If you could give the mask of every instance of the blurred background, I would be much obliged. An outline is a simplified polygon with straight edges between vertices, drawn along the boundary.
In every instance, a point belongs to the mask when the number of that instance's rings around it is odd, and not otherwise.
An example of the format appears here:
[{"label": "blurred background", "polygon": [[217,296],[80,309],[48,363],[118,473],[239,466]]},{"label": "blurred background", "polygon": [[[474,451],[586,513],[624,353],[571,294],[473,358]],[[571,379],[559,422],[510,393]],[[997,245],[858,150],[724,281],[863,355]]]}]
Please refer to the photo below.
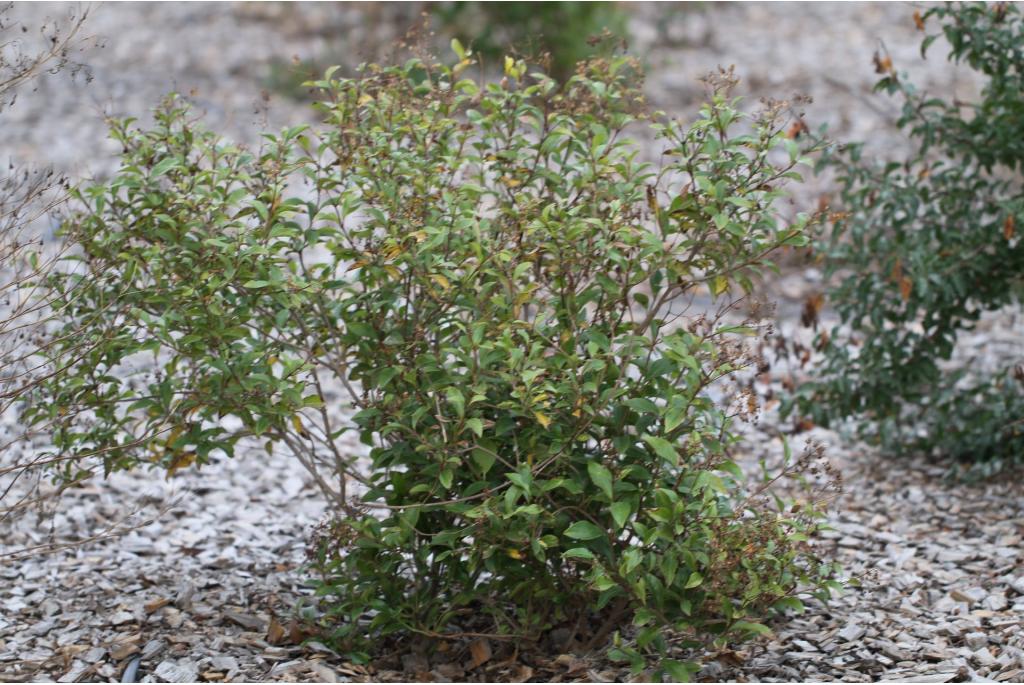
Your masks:
[{"label": "blurred background", "polygon": [[[698,78],[717,67],[735,65],[751,107],[762,97],[785,99],[801,93],[814,99],[806,109],[811,128],[827,122],[831,135],[841,140],[868,139],[882,150],[897,140],[891,133],[897,104],[869,95],[876,78],[872,61],[875,52],[884,52],[919,85],[945,93],[970,88],[937,44],[924,61],[917,51],[922,36],[913,16],[920,5],[908,3],[644,3],[584,2],[484,3],[438,2],[296,3],[274,2],[195,3],[130,3],[90,4],[73,3],[14,3],[13,16],[29,26],[67,22],[69,15],[89,11],[82,42],[72,57],[88,67],[73,77],[68,70],[41,80],[34,92],[22,92],[0,128],[0,150],[18,162],[48,163],[77,175],[99,174],[113,165],[116,148],[105,141],[104,115],[144,117],[166,92],[188,93],[214,129],[239,141],[257,140],[259,130],[309,120],[309,95],[302,82],[333,64],[350,74],[360,62],[405,59],[407,39],[429,48],[438,58],[449,59],[452,36],[477,52],[485,68],[497,66],[506,52],[534,57],[549,52],[553,73],[563,77],[571,74],[573,64],[593,51],[587,38],[606,31],[620,37],[647,67],[645,87],[650,104],[687,119],[693,117],[704,92]],[[29,42],[39,37],[30,33],[15,38]]]}]

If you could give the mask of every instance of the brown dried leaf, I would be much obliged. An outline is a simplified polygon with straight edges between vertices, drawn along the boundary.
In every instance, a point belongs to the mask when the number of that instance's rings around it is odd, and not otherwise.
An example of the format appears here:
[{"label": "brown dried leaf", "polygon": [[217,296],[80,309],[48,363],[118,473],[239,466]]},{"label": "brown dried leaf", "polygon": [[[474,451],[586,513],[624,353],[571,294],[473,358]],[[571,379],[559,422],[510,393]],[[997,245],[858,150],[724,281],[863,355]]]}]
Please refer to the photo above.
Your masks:
[{"label": "brown dried leaf", "polygon": [[1015,218],[1013,214],[1006,216],[1003,226],[1003,234],[1005,239],[1009,241],[1015,236]]},{"label": "brown dried leaf", "polygon": [[792,431],[792,434],[797,434],[805,432],[810,430],[814,428],[814,424],[812,420],[808,418],[802,418],[796,422]]},{"label": "brown dried leaf", "polygon": [[120,661],[140,651],[140,649],[138,645],[134,643],[122,643],[109,649],[109,654],[112,660],[116,661]]},{"label": "brown dried leaf", "polygon": [[881,74],[891,73],[893,70],[893,65],[891,57],[888,55],[883,55],[876,51],[874,54],[873,59],[876,73]]},{"label": "brown dried leaf", "polygon": [[893,265],[890,276],[891,280],[895,282],[899,282],[902,277],[903,273],[901,260],[897,258]]},{"label": "brown dried leaf", "polygon": [[266,636],[266,641],[272,645],[279,645],[284,643],[288,633],[284,627],[277,621],[276,617],[272,616],[269,623]]},{"label": "brown dried leaf", "polygon": [[147,602],[144,606],[144,610],[147,614],[151,614],[166,606],[171,603],[170,599],[161,597]]},{"label": "brown dried leaf", "polygon": [[919,10],[915,10],[913,14],[913,20],[917,30],[921,31],[925,31],[925,23],[923,18]]},{"label": "brown dried leaf", "polygon": [[900,280],[899,284],[901,296],[904,301],[908,301],[912,292],[912,283],[910,279],[904,276]]},{"label": "brown dried leaf", "polygon": [[553,661],[558,665],[566,669],[567,674],[573,674],[587,669],[587,662],[584,660],[569,654],[561,654]]},{"label": "brown dried leaf", "polygon": [[817,341],[816,348],[819,351],[824,351],[828,346],[830,342],[830,335],[827,330],[823,330],[820,335]]},{"label": "brown dried leaf", "polygon": [[288,629],[288,643],[296,645],[303,643],[308,638],[317,636],[317,632],[307,624],[294,618],[289,622]]},{"label": "brown dried leaf", "polygon": [[824,296],[820,293],[815,293],[806,299],[801,316],[801,322],[804,327],[812,327],[816,329],[819,319],[819,314],[824,302]]},{"label": "brown dried leaf", "polygon": [[492,650],[488,640],[484,638],[473,641],[470,645],[471,660],[468,669],[472,669],[476,668],[490,660],[492,656]]},{"label": "brown dried leaf", "polygon": [[787,137],[791,139],[796,139],[803,133],[809,131],[809,128],[803,119],[796,119],[787,132]]},{"label": "brown dried leaf", "polygon": [[532,668],[528,666],[520,664],[510,676],[510,682],[519,683],[526,682],[532,677],[534,672]]}]

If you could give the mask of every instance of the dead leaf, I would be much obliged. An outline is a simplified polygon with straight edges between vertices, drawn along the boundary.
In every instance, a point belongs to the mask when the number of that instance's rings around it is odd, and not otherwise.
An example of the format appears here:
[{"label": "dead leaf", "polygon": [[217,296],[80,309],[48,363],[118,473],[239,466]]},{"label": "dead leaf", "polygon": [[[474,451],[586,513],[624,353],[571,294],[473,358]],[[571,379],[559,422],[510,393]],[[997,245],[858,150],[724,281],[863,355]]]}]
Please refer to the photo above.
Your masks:
[{"label": "dead leaf", "polygon": [[1003,232],[1004,238],[1008,241],[1014,237],[1015,233],[1015,217],[1011,214],[1006,217],[1003,227]]},{"label": "dead leaf", "polygon": [[909,300],[913,286],[912,281],[904,274],[901,261],[898,257],[894,263],[890,275],[891,280],[897,283],[899,288],[902,299],[905,301]]},{"label": "dead leaf", "polygon": [[893,69],[893,65],[891,57],[886,54],[883,55],[876,51],[873,56],[873,61],[876,73],[881,74],[891,73]]},{"label": "dead leaf", "polygon": [[925,31],[925,23],[921,14],[920,11],[915,10],[913,14],[913,20],[917,30],[921,31]]},{"label": "dead leaf", "polygon": [[791,126],[787,132],[787,137],[791,139],[797,139],[801,134],[809,131],[809,128],[803,119],[797,119]]},{"label": "dead leaf", "polygon": [[827,330],[823,330],[820,335],[816,343],[816,349],[819,351],[823,351],[828,348],[830,341],[830,335]]},{"label": "dead leaf", "polygon": [[797,434],[808,431],[814,428],[814,422],[808,418],[803,418],[796,422],[792,431],[792,434]]},{"label": "dead leaf", "polygon": [[300,622],[293,618],[288,626],[289,634],[290,644],[300,644],[308,637],[312,636],[314,634],[307,630]]},{"label": "dead leaf", "polygon": [[474,669],[490,660],[492,656],[492,650],[488,640],[483,638],[474,641],[470,645],[471,661],[467,668]]},{"label": "dead leaf", "polygon": [[528,681],[533,675],[533,670],[531,667],[520,664],[517,668],[510,676],[510,682],[519,683]]},{"label": "dead leaf", "polygon": [[166,606],[171,603],[171,600],[167,598],[158,598],[144,604],[144,610],[147,614],[151,614]]},{"label": "dead leaf", "polygon": [[461,680],[465,677],[465,672],[463,668],[456,664],[439,664],[430,671],[429,675],[432,676],[435,682],[453,682]]},{"label": "dead leaf", "polygon": [[744,664],[748,658],[748,653],[726,649],[718,653],[715,657],[718,661],[731,666],[739,666]]},{"label": "dead leaf", "polygon": [[902,268],[902,264],[901,259],[897,258],[894,263],[890,275],[891,281],[898,282],[902,277],[903,273]]},{"label": "dead leaf", "polygon": [[819,314],[824,302],[824,296],[820,293],[815,293],[806,299],[801,316],[801,322],[804,327],[811,327],[816,329],[819,321]]},{"label": "dead leaf", "polygon": [[276,617],[272,616],[269,623],[266,636],[266,641],[272,645],[279,645],[284,643],[287,633],[286,629],[277,621]]},{"label": "dead leaf", "polygon": [[904,276],[901,279],[899,284],[901,296],[904,301],[908,301],[912,292],[912,283],[910,279]]},{"label": "dead leaf", "polygon": [[112,660],[116,661],[120,661],[140,651],[140,649],[138,645],[134,643],[122,643],[109,649],[109,654]]},{"label": "dead leaf", "polygon": [[308,661],[307,663],[313,674],[318,678],[320,682],[333,683],[339,682],[338,674],[333,670],[322,663],[318,660]]},{"label": "dead leaf", "polygon": [[566,669],[567,674],[573,674],[587,669],[587,662],[584,660],[569,654],[560,654],[555,660],[555,664],[559,665]]}]

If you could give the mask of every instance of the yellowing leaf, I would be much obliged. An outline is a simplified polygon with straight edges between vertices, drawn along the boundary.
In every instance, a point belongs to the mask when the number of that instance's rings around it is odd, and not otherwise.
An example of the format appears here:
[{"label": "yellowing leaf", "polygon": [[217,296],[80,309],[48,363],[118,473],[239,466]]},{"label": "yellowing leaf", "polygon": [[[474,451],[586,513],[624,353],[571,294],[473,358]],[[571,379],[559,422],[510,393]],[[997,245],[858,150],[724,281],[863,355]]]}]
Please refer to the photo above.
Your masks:
[{"label": "yellowing leaf", "polygon": [[717,297],[727,290],[729,285],[728,280],[724,275],[715,276],[711,283],[711,291],[713,296]]},{"label": "yellowing leaf", "polygon": [[505,56],[504,61],[504,74],[507,76],[514,76],[515,62],[513,58],[509,56]]},{"label": "yellowing leaf", "polygon": [[450,283],[448,279],[444,276],[440,274],[431,274],[430,279],[439,285],[442,289],[447,290],[451,288]]},{"label": "yellowing leaf", "polygon": [[370,95],[365,93],[359,98],[358,102],[359,106],[363,106],[374,102],[374,98]]},{"label": "yellowing leaf", "polygon": [[189,452],[179,453],[174,456],[170,465],[168,468],[166,477],[167,479],[171,478],[176,471],[182,468],[186,468],[195,462],[196,458],[196,452]]},{"label": "yellowing leaf", "polygon": [[175,426],[170,433],[167,438],[164,444],[168,446],[168,447],[184,432],[184,428],[181,426]]},{"label": "yellowing leaf", "polygon": [[300,417],[298,414],[292,416],[292,423],[296,431],[303,437],[308,437],[308,433],[304,426]]},{"label": "yellowing leaf", "polygon": [[551,420],[548,416],[538,411],[534,411],[534,415],[537,421],[546,429],[550,426]]},{"label": "yellowing leaf", "polygon": [[524,559],[524,554],[520,550],[513,548],[509,548],[506,553],[511,558],[518,560]]}]

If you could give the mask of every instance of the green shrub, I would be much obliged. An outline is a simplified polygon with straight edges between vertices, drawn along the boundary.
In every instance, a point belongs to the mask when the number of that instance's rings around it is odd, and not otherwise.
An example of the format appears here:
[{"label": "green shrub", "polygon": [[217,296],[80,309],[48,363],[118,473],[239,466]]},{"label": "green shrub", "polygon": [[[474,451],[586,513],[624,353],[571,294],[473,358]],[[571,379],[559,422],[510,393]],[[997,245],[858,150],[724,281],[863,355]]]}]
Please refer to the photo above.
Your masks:
[{"label": "green shrub", "polygon": [[[839,174],[842,210],[823,249],[830,274],[841,277],[828,296],[843,324],[818,340],[826,355],[819,379],[803,388],[796,402],[798,409],[822,425],[857,416],[863,436],[892,450],[922,450],[987,462],[986,470],[1021,456],[1024,442],[1020,428],[1024,412],[1021,372],[1012,367],[1017,360],[1002,360],[1002,368],[992,373],[976,362],[951,364],[959,333],[972,330],[983,314],[1020,303],[1024,250],[1017,228],[1024,218],[1024,189],[1020,175],[1024,152],[1024,27],[1018,5],[977,3],[934,7],[917,19],[938,21],[952,49],[950,59],[966,64],[983,78],[984,86],[976,103],[950,101],[922,94],[895,72],[888,57],[877,57],[877,67],[885,73],[877,89],[904,99],[900,124],[915,148],[907,158],[880,164],[863,158],[858,144],[826,157],[827,166]],[[939,36],[931,35],[924,39],[922,52]]]},{"label": "green shrub", "polygon": [[566,2],[503,3],[445,2],[431,4],[431,12],[438,17],[445,32],[463,41],[488,62],[496,63],[513,48],[522,51],[527,58],[538,58],[547,53],[549,74],[560,81],[569,78],[577,64],[596,54],[594,38],[609,35],[623,39],[627,36],[627,16],[612,2]]},{"label": "green shrub", "polygon": [[[123,166],[112,180],[82,192],[83,211],[65,228],[83,246],[77,267],[52,283],[96,350],[52,386],[38,414],[59,418],[58,406],[91,410],[93,421],[70,420],[56,436],[65,451],[102,449],[108,470],[152,462],[171,471],[234,449],[246,437],[286,446],[334,498],[337,520],[323,532],[316,560],[330,640],[352,653],[384,635],[456,636],[471,633],[530,642],[563,625],[592,647],[603,647],[616,631],[635,624],[635,639],[615,638],[614,656],[644,668],[644,654],[666,650],[668,630],[683,634],[683,647],[759,634],[768,611],[800,607],[799,591],[827,597],[835,570],[808,547],[820,516],[816,499],[794,507],[768,496],[776,476],[748,486],[733,459],[735,416],[757,412],[753,396],[716,404],[711,391],[755,361],[745,342],[759,329],[727,317],[774,249],[804,243],[805,217],[790,225],[777,219],[772,208],[802,153],[783,133],[785,106],[773,103],[754,117],[738,111],[728,74],[709,80],[711,100],[691,127],[657,114],[650,121],[665,149],[661,169],[642,164],[623,130],[642,115],[633,61],[625,58],[589,62],[563,86],[509,58],[500,84],[457,79],[470,63],[456,42],[461,61],[453,68],[414,60],[399,68],[368,67],[359,78],[320,80],[322,125],[269,135],[261,153],[245,152],[196,127],[178,100],[170,99],[148,132],[120,122],[113,133],[124,146]],[[342,451],[337,438],[353,424],[372,451],[367,464]],[[798,475],[814,461],[812,453],[787,463],[780,475]],[[333,394],[344,385],[357,412],[350,422]],[[693,668],[667,660],[659,668],[680,679]],[[687,302],[710,291],[714,306],[686,311]]]}]

